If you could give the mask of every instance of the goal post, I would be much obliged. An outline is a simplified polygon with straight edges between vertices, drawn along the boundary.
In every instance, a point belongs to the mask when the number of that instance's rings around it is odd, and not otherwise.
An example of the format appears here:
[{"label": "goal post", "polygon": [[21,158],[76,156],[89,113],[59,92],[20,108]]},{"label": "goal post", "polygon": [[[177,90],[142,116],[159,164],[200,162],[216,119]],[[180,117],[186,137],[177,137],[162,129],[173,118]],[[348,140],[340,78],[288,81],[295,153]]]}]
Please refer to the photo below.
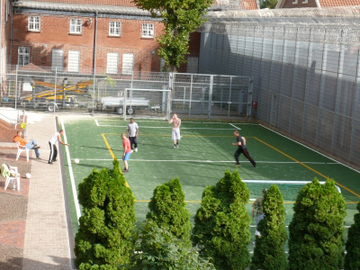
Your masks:
[{"label": "goal post", "polygon": [[137,118],[150,119],[170,119],[171,99],[171,90],[167,89],[154,89],[132,88],[125,88],[124,93],[124,97],[123,108],[122,113],[124,121],[125,120],[133,115]]}]

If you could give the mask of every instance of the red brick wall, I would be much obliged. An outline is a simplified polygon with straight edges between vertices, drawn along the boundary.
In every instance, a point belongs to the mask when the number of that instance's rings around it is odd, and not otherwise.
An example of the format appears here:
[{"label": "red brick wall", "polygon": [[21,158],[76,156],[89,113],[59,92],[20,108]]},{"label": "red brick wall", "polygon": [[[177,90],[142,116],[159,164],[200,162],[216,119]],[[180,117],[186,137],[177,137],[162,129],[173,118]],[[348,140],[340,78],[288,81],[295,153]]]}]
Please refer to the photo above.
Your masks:
[{"label": "red brick wall", "polygon": [[[69,50],[76,50],[80,51],[80,73],[91,73],[93,66],[93,56],[95,25],[95,17],[91,25],[89,23],[89,17],[77,17],[57,16],[41,15],[41,23],[40,32],[32,32],[27,30],[28,26],[28,18],[30,14],[19,14],[14,16],[13,25],[13,44],[11,60],[12,64],[17,64],[18,58],[18,46],[30,46],[30,62],[36,65],[43,66],[45,65],[51,67],[52,49],[62,49],[64,52],[64,68],[67,69],[67,58]],[[140,69],[147,71],[151,70],[156,71],[160,71],[160,61],[154,52],[159,48],[155,37],[163,33],[163,24],[159,22],[140,20],[98,18],[97,33],[97,49],[96,53],[97,57],[96,64],[97,73],[105,73],[106,69],[107,52],[115,52],[119,53],[119,70],[121,70],[122,53],[133,53],[135,57],[135,70]],[[70,25],[70,18],[83,19],[82,35],[69,34]],[[154,23],[155,29],[154,38],[141,38],[142,23]],[[109,36],[109,21],[121,21],[121,37],[116,37]]]},{"label": "red brick wall", "polygon": [[[14,124],[10,124],[7,122],[1,119],[0,120],[0,142],[12,142],[14,136],[15,136],[17,131],[23,131],[18,125],[16,129]],[[26,117],[25,119],[27,119]],[[26,123],[26,120],[25,121]]]}]

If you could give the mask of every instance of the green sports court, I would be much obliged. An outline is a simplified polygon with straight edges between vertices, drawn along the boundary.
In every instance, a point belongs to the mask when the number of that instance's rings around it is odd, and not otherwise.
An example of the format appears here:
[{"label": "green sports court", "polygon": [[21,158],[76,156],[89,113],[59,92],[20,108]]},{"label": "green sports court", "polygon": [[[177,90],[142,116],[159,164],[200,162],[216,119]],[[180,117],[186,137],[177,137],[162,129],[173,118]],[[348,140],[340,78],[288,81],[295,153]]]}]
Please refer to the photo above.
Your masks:
[{"label": "green sports court", "polygon": [[[188,120],[183,119],[181,127],[181,140],[178,149],[172,149],[171,130],[172,126],[164,120],[134,120],[139,124],[138,151],[132,154],[129,163],[130,172],[125,175],[128,184],[134,194],[136,201],[135,211],[138,223],[144,220],[148,209],[148,203],[156,187],[168,181],[172,178],[179,177],[186,197],[187,206],[190,212],[192,221],[197,210],[200,206],[202,192],[207,185],[214,185],[223,177],[225,170],[233,171],[238,169],[241,179],[246,182],[251,194],[251,198],[247,207],[250,215],[252,203],[260,195],[263,188],[270,187],[272,183],[278,183],[284,198],[284,203],[286,210],[286,226],[291,221],[292,207],[298,192],[306,181],[310,181],[316,177],[322,182],[331,177],[335,180],[347,202],[347,208],[346,227],[352,224],[360,192],[360,187],[356,185],[355,179],[359,179],[360,173],[304,145],[298,143],[257,123],[239,122],[215,122]],[[126,122],[117,117],[86,117],[78,119],[64,117],[59,120],[60,127],[66,130],[66,139],[70,146],[65,152],[64,158],[72,220],[74,232],[78,229],[77,217],[80,213],[81,209],[77,202],[74,190],[81,181],[95,168],[99,169],[103,167],[112,168],[113,157],[122,157],[122,142],[120,134],[126,132]],[[232,131],[237,129],[241,129],[240,134],[246,138],[249,153],[257,163],[256,169],[242,154],[240,157],[241,167],[236,167],[233,155],[237,147],[231,144],[236,141]],[[78,164],[73,163],[74,159],[81,160]],[[121,159],[120,163],[123,168]]]}]

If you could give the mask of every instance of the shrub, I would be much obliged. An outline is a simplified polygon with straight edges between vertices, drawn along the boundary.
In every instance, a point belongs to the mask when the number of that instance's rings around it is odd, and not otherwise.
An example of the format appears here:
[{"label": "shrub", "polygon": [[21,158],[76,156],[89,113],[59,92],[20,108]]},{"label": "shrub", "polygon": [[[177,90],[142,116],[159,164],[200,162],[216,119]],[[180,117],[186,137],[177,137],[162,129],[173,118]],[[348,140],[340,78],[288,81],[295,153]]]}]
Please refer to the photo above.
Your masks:
[{"label": "shrub", "polygon": [[106,167],[99,171],[94,169],[92,173],[79,184],[79,193],[78,198],[80,203],[83,207],[83,214],[80,219],[80,226],[75,238],[75,253],[76,257],[75,262],[76,266],[80,269],[115,269],[119,265],[128,262],[129,258],[129,253],[132,248],[131,234],[135,224],[134,199],[132,192],[125,184],[125,178],[121,172],[118,160],[113,160],[114,169],[109,171]]},{"label": "shrub", "polygon": [[354,224],[352,224],[348,231],[348,239],[346,245],[346,249],[347,253],[345,257],[345,269],[348,270],[356,270],[360,269],[360,201],[357,205],[357,209],[359,212],[354,215]]},{"label": "shrub", "polygon": [[316,178],[312,182],[308,184],[299,192],[294,208],[294,215],[289,227],[290,234],[289,247],[289,264],[291,269],[311,270],[316,269],[321,270],[342,269],[344,263],[343,226],[346,213],[346,205],[343,196],[337,191],[334,180],[329,179],[322,186]]},{"label": "shrub", "polygon": [[212,270],[216,268],[207,260],[200,258],[196,248],[189,248],[182,245],[183,240],[176,238],[173,233],[169,232],[166,228],[162,228],[145,223],[145,224],[138,232],[135,247],[135,251],[131,259],[132,263],[128,269],[147,269],[166,270],[170,269],[189,270]]},{"label": "shrub", "polygon": [[260,269],[275,269],[279,270],[286,269],[287,265],[286,256],[284,248],[287,238],[286,230],[284,222],[285,218],[285,209],[283,205],[283,198],[277,185],[272,185],[265,194],[262,202],[264,214],[264,219],[259,222],[258,226],[258,230],[261,234],[261,237],[256,237],[256,244],[251,264],[251,269],[255,270]]},{"label": "shrub", "polygon": [[237,171],[232,174],[226,170],[224,177],[214,186],[210,186],[206,187],[203,193],[201,206],[195,217],[195,225],[193,231],[193,241],[200,249],[201,256],[205,258],[211,257],[216,269],[244,269],[248,266],[250,259],[250,255],[247,246],[250,242],[250,233],[249,228],[251,220],[249,215],[246,210],[246,205],[249,199],[250,195],[249,191],[244,182],[242,182]]},{"label": "shrub", "polygon": [[192,246],[190,236],[191,231],[190,214],[186,208],[185,197],[179,178],[175,179],[171,179],[169,182],[159,186],[155,189],[149,205],[150,212],[146,215],[146,220],[149,225],[157,226],[166,229],[176,237],[182,240],[181,245],[188,247]]}]

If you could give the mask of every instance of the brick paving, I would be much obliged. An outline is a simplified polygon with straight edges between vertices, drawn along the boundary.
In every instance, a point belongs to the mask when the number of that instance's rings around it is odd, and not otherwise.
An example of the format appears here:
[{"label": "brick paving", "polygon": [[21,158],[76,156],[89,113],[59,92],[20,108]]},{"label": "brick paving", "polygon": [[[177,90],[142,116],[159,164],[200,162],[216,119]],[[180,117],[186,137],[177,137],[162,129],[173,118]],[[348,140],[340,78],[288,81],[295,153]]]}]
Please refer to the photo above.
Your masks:
[{"label": "brick paving", "polygon": [[[34,122],[28,125],[26,140],[36,139],[40,147],[40,160],[34,158],[34,152],[30,151],[30,161],[26,161],[25,153],[22,153],[18,161],[15,161],[17,149],[5,149],[0,147],[0,161],[17,167],[21,175],[21,191],[13,190],[10,183],[8,190],[4,190],[4,178],[0,177],[0,250],[9,250],[17,255],[2,256],[0,263],[0,270],[16,269],[31,270],[50,270],[54,269],[65,270],[72,269],[71,257],[62,182],[61,167],[60,162],[56,162],[53,166],[46,163],[49,154],[48,141],[56,131],[56,123],[54,115],[48,114],[36,114]],[[14,205],[23,205],[15,208],[7,204],[10,199]],[[26,172],[31,172],[31,179],[25,179]]]}]

